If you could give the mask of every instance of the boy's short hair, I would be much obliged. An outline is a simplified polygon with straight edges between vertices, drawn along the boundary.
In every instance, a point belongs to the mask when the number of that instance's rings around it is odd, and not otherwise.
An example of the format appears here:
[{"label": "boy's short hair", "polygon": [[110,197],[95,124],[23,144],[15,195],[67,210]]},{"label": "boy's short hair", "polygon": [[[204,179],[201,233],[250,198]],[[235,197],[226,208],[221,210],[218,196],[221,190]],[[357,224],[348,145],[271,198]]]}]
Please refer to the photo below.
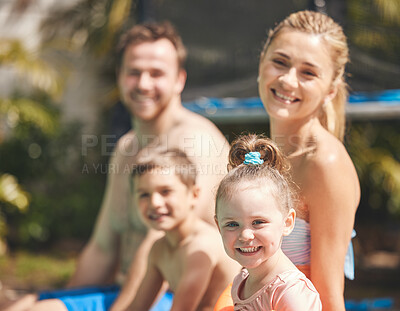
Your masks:
[{"label": "boy's short hair", "polygon": [[187,53],[180,36],[174,27],[170,22],[165,21],[158,23],[153,22],[135,25],[122,35],[116,49],[117,57],[117,68],[120,69],[123,59],[124,53],[128,46],[137,44],[145,42],[153,42],[162,39],[166,39],[170,41],[176,49],[177,53],[178,61],[178,65],[179,69],[183,69],[186,59]]},{"label": "boy's short hair", "polygon": [[181,150],[176,148],[168,149],[159,148],[145,148],[138,153],[136,166],[132,169],[132,177],[141,176],[147,173],[155,170],[160,172],[160,174],[173,173],[178,176],[182,183],[189,187],[195,186],[196,182],[197,172],[196,165],[190,161],[186,153]]}]

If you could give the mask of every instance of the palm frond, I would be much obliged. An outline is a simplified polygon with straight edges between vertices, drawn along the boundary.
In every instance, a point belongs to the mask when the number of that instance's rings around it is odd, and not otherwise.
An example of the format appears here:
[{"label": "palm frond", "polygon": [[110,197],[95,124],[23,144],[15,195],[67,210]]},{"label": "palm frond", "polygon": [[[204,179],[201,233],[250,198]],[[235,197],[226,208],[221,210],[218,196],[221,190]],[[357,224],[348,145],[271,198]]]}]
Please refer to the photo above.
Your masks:
[{"label": "palm frond", "polygon": [[398,0],[374,0],[375,5],[378,9],[378,11],[382,17],[382,19],[387,20],[387,21],[397,25],[400,25],[400,1]]},{"label": "palm frond", "polygon": [[[58,8],[49,13],[47,17],[43,21],[40,28],[40,31],[42,35],[42,41],[47,42],[52,41],[58,37],[72,38],[74,34],[84,29],[89,28],[90,23],[90,19],[89,17],[92,11],[102,7],[104,0],[100,0],[92,4],[93,1],[89,0],[84,0],[78,2],[70,8]],[[86,44],[86,41],[82,42]]]},{"label": "palm frond", "polygon": [[22,189],[22,188],[18,183],[17,179],[13,175],[3,173],[5,174],[0,174],[0,202],[4,202],[13,206],[17,208],[18,210],[23,212],[27,210],[30,201],[29,194]]},{"label": "palm frond", "polygon": [[396,53],[397,56],[398,51],[394,49],[397,47],[394,43],[394,40],[390,40],[393,36],[389,33],[382,35],[382,30],[368,29],[361,29],[355,33],[357,34],[352,36],[352,39],[355,44],[361,47],[372,49],[372,48],[377,49],[382,49],[386,51],[386,53],[391,54]]},{"label": "palm frond", "polygon": [[399,26],[400,24],[400,0],[348,0],[348,7],[349,21],[347,33],[351,42],[360,47],[368,53],[379,59],[383,59],[394,64],[398,64],[400,60],[398,50],[400,46]]},{"label": "palm frond", "polygon": [[20,98],[12,99],[6,98],[4,99],[0,98],[0,115],[5,115],[7,122],[10,127],[15,127],[19,122],[24,121],[29,122],[35,125],[42,130],[45,134],[53,134],[57,126],[57,123],[52,113],[46,108],[41,103],[29,98]]},{"label": "palm frond", "polygon": [[29,51],[25,48],[20,40],[16,39],[0,39],[0,66],[11,66],[16,69],[16,70],[21,77],[28,79],[32,86],[50,95],[51,97],[56,98],[61,94],[62,85],[61,80],[57,72],[48,64],[38,57],[36,53]]},{"label": "palm frond", "polygon": [[109,52],[114,45],[114,40],[117,34],[120,30],[128,18],[129,17],[132,0],[113,0],[110,4],[110,8],[108,12],[106,12],[105,19],[106,17],[106,22],[103,28],[99,29],[100,39],[95,49],[98,54],[104,54],[104,51]]},{"label": "palm frond", "polygon": [[[389,209],[392,214],[400,215],[400,163],[387,148],[380,146],[376,141],[378,138],[373,135],[379,135],[368,130],[364,131],[361,129],[353,129],[351,133],[352,134],[351,143],[348,147],[356,167],[360,180],[369,184],[370,193],[364,194],[371,198],[380,198],[387,197],[387,203],[380,202],[386,206],[375,205],[375,208]],[[397,144],[396,138],[392,138],[394,144]],[[391,132],[392,136],[393,137],[393,132]]]},{"label": "palm frond", "polygon": [[68,41],[71,47],[77,49],[85,46],[99,54],[104,55],[108,53],[113,45],[113,41],[115,36],[129,16],[132,0],[82,0],[73,6],[67,9],[58,9],[52,12],[44,21],[41,26],[41,30],[44,42],[48,43],[57,40],[61,37]]},{"label": "palm frond", "polygon": [[122,26],[125,21],[129,16],[131,5],[131,1],[133,0],[114,0],[113,2],[109,13],[108,30],[111,33],[116,33]]}]

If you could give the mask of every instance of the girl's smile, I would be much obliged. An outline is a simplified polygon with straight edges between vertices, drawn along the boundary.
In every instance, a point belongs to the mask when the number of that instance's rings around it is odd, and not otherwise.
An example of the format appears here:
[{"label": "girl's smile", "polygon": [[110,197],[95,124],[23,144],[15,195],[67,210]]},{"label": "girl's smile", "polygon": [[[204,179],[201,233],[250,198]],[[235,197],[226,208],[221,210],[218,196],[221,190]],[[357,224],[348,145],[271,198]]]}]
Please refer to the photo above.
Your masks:
[{"label": "girl's smile", "polygon": [[280,249],[282,236],[290,233],[294,217],[292,222],[286,222],[287,217],[282,212],[281,207],[275,199],[267,185],[265,187],[251,185],[247,182],[240,184],[229,201],[222,200],[218,202],[218,207],[217,220],[227,254],[243,266],[249,269],[255,269],[269,263],[270,258],[274,257]]}]

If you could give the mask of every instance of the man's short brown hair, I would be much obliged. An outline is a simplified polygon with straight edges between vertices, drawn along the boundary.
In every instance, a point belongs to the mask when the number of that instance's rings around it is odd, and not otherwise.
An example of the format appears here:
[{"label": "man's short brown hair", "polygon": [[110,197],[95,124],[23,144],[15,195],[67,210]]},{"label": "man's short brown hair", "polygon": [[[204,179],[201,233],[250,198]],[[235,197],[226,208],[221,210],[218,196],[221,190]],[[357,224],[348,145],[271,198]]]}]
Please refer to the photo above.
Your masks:
[{"label": "man's short brown hair", "polygon": [[180,36],[173,25],[169,22],[165,21],[166,22],[155,23],[155,22],[140,24],[134,26],[122,35],[116,49],[117,55],[117,65],[118,69],[120,68],[126,48],[131,45],[133,45],[145,42],[153,42],[162,39],[166,39],[170,41],[174,46],[177,52],[178,63],[179,69],[183,69],[186,59],[186,50],[183,44],[182,40]]}]

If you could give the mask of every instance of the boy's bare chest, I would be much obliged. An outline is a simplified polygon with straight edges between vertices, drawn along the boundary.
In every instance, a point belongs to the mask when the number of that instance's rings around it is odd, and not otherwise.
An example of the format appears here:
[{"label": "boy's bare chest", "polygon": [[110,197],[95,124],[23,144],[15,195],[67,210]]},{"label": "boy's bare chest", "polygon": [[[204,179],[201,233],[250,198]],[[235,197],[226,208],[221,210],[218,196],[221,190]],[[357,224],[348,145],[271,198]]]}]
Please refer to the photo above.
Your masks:
[{"label": "boy's bare chest", "polygon": [[179,249],[172,252],[165,252],[162,256],[158,261],[158,266],[164,278],[169,284],[169,286],[172,291],[176,291],[177,287],[181,280],[184,272],[185,260],[183,259],[187,256],[186,254],[186,250],[185,248]]}]

